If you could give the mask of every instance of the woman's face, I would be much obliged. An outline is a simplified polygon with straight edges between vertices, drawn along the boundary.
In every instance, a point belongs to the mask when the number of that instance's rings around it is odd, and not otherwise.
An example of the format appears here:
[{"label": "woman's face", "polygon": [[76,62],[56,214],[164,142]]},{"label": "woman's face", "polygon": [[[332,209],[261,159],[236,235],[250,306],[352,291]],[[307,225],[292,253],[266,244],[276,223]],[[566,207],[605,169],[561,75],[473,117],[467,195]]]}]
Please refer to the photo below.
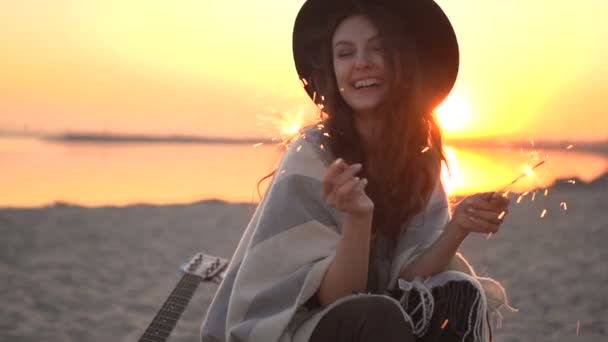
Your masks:
[{"label": "woman's face", "polygon": [[384,52],[379,38],[377,29],[367,17],[360,15],[353,15],[343,20],[335,30],[332,42],[333,63],[337,85],[344,100],[356,113],[363,113],[373,111],[384,97],[387,89],[387,80],[385,76],[384,59]]}]

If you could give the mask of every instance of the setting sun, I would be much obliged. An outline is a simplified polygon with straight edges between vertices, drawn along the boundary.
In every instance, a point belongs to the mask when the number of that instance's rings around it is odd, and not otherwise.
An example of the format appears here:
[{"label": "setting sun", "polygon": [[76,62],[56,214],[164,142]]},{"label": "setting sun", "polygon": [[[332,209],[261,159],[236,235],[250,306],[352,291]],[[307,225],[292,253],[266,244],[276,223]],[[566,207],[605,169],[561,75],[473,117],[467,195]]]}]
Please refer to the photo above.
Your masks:
[{"label": "setting sun", "polygon": [[440,125],[447,134],[456,133],[465,129],[471,118],[471,108],[467,101],[461,96],[452,94],[446,98],[446,100],[439,105],[435,110]]}]

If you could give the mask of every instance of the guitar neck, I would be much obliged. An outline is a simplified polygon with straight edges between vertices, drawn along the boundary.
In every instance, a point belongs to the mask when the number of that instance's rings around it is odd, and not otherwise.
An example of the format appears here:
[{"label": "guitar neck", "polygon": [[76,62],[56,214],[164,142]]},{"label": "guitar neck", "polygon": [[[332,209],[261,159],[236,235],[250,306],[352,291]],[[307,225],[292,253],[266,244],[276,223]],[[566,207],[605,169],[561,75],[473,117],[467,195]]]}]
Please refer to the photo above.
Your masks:
[{"label": "guitar neck", "polygon": [[165,342],[180,318],[183,312],[189,303],[195,291],[201,282],[201,277],[187,273],[182,276],[180,280],[139,340],[141,342]]}]

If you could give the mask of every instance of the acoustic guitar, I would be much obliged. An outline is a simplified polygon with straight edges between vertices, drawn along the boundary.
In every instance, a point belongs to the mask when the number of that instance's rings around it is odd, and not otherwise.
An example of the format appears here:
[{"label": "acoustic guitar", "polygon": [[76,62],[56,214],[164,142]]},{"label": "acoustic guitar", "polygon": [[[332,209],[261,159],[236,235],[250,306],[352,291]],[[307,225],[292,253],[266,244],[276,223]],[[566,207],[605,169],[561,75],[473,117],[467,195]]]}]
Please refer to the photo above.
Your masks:
[{"label": "acoustic guitar", "polygon": [[223,279],[228,264],[228,260],[223,258],[212,256],[202,253],[197,253],[190,261],[180,267],[181,278],[139,340],[141,342],[162,342],[166,341],[189,303],[195,291],[201,282],[209,282],[218,283]]}]

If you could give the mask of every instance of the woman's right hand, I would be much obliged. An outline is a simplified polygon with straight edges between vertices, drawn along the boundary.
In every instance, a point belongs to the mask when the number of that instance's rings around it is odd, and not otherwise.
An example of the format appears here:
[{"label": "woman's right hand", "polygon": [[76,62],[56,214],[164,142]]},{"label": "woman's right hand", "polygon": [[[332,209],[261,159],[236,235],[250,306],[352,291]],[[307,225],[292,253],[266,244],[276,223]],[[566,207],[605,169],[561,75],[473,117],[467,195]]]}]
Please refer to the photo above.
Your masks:
[{"label": "woman's right hand", "polygon": [[361,164],[357,164],[349,165],[340,158],[332,163],[326,172],[323,181],[323,195],[324,199],[330,206],[355,217],[367,218],[373,215],[374,204],[364,191],[368,181],[355,176],[361,169]]}]

